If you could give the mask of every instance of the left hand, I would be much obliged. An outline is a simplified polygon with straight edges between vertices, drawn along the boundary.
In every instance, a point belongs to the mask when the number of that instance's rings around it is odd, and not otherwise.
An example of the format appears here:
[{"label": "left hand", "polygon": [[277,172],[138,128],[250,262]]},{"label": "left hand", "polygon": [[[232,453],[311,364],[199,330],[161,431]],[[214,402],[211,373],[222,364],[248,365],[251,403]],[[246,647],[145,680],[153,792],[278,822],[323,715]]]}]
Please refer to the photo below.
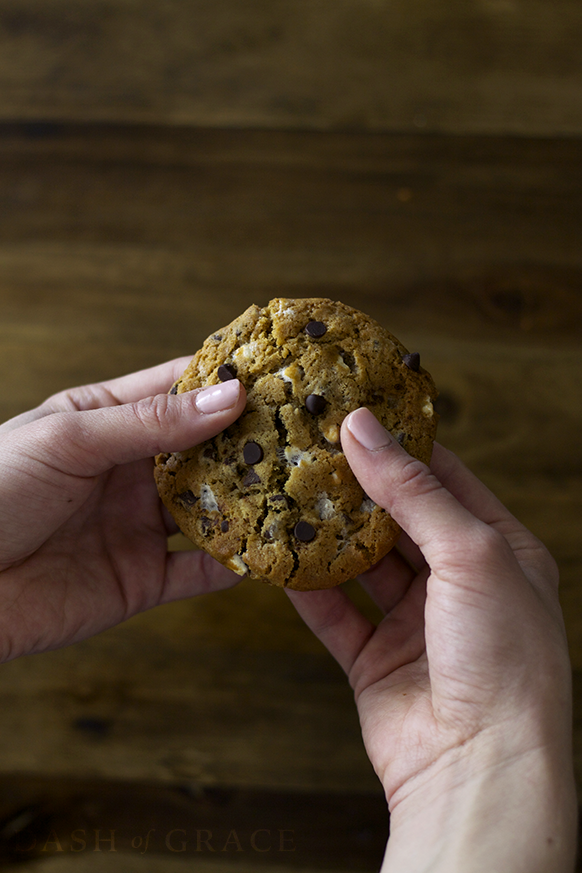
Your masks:
[{"label": "left hand", "polygon": [[165,394],[190,360],[185,358],[101,384],[72,389],[52,397],[39,407],[0,426],[0,661],[67,645],[93,635],[157,604],[234,586],[240,578],[200,551],[167,553],[167,537],[178,530],[159,500],[153,477],[152,455],[166,451],[181,451],[212,437],[232,423],[242,413],[246,401],[244,389],[237,380],[179,395]]}]

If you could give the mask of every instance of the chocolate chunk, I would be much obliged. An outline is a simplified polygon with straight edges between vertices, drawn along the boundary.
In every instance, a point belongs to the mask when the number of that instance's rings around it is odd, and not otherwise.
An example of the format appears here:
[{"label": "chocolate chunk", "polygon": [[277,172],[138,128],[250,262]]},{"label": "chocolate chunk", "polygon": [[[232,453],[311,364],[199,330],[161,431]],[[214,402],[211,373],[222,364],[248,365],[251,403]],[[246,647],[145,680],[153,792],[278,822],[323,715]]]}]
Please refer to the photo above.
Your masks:
[{"label": "chocolate chunk", "polygon": [[199,498],[195,496],[191,490],[187,490],[177,495],[178,497],[183,504],[187,507],[191,507],[195,505]]},{"label": "chocolate chunk", "polygon": [[203,535],[206,536],[213,526],[213,521],[209,518],[203,515],[200,520]]},{"label": "chocolate chunk", "polygon": [[323,322],[317,321],[310,321],[305,328],[305,332],[312,338],[320,338],[325,334],[327,330],[327,326]]},{"label": "chocolate chunk", "polygon": [[247,487],[251,485],[258,484],[261,482],[261,478],[254,470],[250,470],[246,475],[243,480],[243,486]]},{"label": "chocolate chunk", "polygon": [[170,389],[169,394],[172,395],[176,395],[178,392],[178,387],[179,386],[175,385]]},{"label": "chocolate chunk", "polygon": [[324,410],[326,406],[326,401],[324,397],[314,394],[310,394],[306,399],[305,404],[308,411],[313,415],[317,415],[321,414]]},{"label": "chocolate chunk", "polygon": [[231,364],[224,364],[219,366],[217,373],[219,379],[223,382],[231,380],[236,378],[237,374],[235,367]]},{"label": "chocolate chunk", "polygon": [[299,521],[294,528],[294,534],[297,539],[302,542],[309,542],[313,540],[316,534],[315,528],[309,523],[304,521]]},{"label": "chocolate chunk", "polygon": [[252,465],[259,463],[263,458],[263,451],[260,445],[254,442],[249,442],[244,446],[243,453],[245,464]]},{"label": "chocolate chunk", "polygon": [[410,369],[416,372],[418,372],[420,368],[420,354],[417,352],[412,352],[414,353],[405,354],[402,359],[405,365]]},{"label": "chocolate chunk", "polygon": [[220,528],[221,528],[221,532],[224,533],[228,532],[229,528],[229,521],[225,519],[225,520],[222,521]]}]

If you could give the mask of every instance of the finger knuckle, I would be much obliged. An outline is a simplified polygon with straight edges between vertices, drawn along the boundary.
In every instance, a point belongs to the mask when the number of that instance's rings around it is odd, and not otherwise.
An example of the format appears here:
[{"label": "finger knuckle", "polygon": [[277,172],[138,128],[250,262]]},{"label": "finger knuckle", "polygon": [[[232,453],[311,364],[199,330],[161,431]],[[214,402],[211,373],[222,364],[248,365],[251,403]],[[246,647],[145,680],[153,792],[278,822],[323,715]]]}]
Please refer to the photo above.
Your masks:
[{"label": "finger knuckle", "polygon": [[498,531],[489,525],[475,519],[475,522],[467,532],[467,549],[473,560],[477,560],[484,564],[488,563],[492,557],[511,552],[508,543],[504,536]]},{"label": "finger knuckle", "polygon": [[97,383],[70,388],[53,395],[44,402],[43,407],[49,412],[75,412],[92,410],[117,405],[118,401],[103,384]]},{"label": "finger knuckle", "polygon": [[548,580],[557,585],[559,581],[560,572],[558,563],[543,542],[530,532],[529,537],[529,542],[526,547],[529,554],[530,563],[538,567],[540,571]]},{"label": "finger knuckle", "polygon": [[415,458],[411,458],[405,461],[405,462],[400,470],[399,479],[400,488],[406,491],[408,495],[419,496],[425,495],[442,488],[441,484],[424,463]]},{"label": "finger knuckle", "polygon": [[315,623],[317,635],[324,635],[332,631],[341,626],[346,616],[347,609],[344,600],[337,598],[324,614],[320,615]]},{"label": "finger knuckle", "polygon": [[167,395],[157,395],[151,397],[145,398],[132,405],[132,410],[139,423],[148,430],[155,429],[159,429],[167,425],[171,414],[171,409],[169,404]]},{"label": "finger knuckle", "polygon": [[73,412],[78,411],[80,407],[75,398],[75,389],[68,389],[49,396],[40,406],[39,409],[42,414],[46,416],[58,412]]}]

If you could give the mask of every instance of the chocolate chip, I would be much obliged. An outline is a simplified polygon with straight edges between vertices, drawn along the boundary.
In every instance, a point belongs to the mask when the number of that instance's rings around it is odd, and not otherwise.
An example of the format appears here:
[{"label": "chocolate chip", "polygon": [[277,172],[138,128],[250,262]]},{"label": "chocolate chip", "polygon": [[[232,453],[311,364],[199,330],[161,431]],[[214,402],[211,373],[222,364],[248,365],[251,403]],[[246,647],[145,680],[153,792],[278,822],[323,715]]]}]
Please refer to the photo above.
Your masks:
[{"label": "chocolate chip", "polygon": [[302,542],[309,542],[313,540],[316,534],[315,528],[309,523],[304,521],[299,521],[294,528],[294,534],[297,539]]},{"label": "chocolate chip", "polygon": [[310,394],[306,399],[305,404],[308,411],[313,415],[317,415],[321,414],[324,410],[326,406],[326,401],[324,397],[314,394]]},{"label": "chocolate chip", "polygon": [[224,364],[219,366],[217,373],[219,379],[223,382],[231,380],[236,378],[237,372],[234,366],[230,364]]},{"label": "chocolate chip", "polygon": [[221,532],[224,533],[228,532],[229,528],[229,522],[228,520],[224,520],[221,524]]},{"label": "chocolate chip", "polygon": [[179,499],[186,507],[191,507],[195,505],[199,498],[195,496],[191,490],[187,490],[177,495]]},{"label": "chocolate chip", "polygon": [[172,395],[176,395],[178,392],[178,387],[179,386],[175,385],[170,389],[169,394]]},{"label": "chocolate chip", "polygon": [[243,486],[247,487],[251,485],[258,484],[261,482],[261,478],[254,470],[250,470],[246,475],[243,480]]},{"label": "chocolate chip", "polygon": [[263,457],[263,451],[260,445],[254,442],[249,442],[244,446],[243,455],[245,463],[249,465],[254,465],[260,462]]},{"label": "chocolate chip", "polygon": [[310,321],[305,328],[305,332],[312,338],[320,338],[325,334],[327,330],[327,326],[323,322],[317,321]]},{"label": "chocolate chip", "polygon": [[412,352],[414,353],[405,354],[402,359],[405,365],[410,369],[418,373],[420,366],[420,354],[417,352]]}]

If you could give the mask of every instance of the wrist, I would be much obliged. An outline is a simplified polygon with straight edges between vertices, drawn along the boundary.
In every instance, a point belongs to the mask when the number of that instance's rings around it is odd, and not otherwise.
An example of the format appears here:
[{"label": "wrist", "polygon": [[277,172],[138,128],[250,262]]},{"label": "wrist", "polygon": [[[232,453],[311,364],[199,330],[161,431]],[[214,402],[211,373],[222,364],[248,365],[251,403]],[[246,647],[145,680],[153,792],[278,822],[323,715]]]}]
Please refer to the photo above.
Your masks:
[{"label": "wrist", "polygon": [[414,780],[391,804],[390,837],[381,873],[484,873],[499,869],[507,873],[569,873],[573,870],[576,849],[577,807],[572,761],[569,751],[545,746],[509,757],[495,753],[495,744],[481,740],[450,753]]}]

